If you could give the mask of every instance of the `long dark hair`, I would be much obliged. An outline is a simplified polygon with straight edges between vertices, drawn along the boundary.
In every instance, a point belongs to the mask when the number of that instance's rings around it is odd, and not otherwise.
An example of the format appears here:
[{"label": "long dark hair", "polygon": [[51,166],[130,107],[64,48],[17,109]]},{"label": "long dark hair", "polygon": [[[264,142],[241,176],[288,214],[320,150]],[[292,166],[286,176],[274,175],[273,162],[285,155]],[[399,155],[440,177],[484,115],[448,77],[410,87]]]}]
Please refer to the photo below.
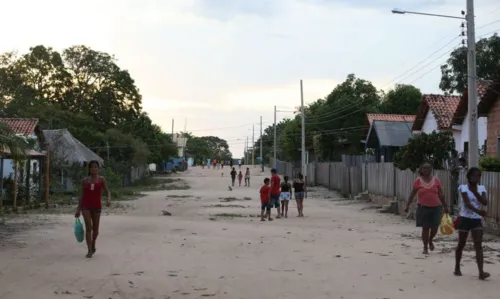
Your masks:
[{"label": "long dark hair", "polygon": [[284,176],[284,182],[287,183],[288,183],[289,177],[288,176]]},{"label": "long dark hair", "polygon": [[96,160],[91,160],[88,164],[88,174],[90,177],[90,168],[93,166],[91,165],[95,165],[98,169],[100,167],[99,162]]}]

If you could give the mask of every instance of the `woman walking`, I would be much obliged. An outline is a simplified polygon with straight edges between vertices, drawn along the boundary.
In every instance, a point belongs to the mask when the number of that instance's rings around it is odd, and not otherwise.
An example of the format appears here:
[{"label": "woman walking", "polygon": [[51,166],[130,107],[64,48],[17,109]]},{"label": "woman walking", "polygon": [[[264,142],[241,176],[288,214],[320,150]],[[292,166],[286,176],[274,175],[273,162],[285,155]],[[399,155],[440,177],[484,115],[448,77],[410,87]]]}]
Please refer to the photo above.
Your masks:
[{"label": "woman walking", "polygon": [[103,189],[105,190],[107,197],[107,206],[110,206],[110,192],[104,177],[99,176],[99,162],[94,160],[89,162],[88,167],[88,177],[82,180],[81,195],[75,216],[78,219],[82,213],[83,215],[85,225],[86,241],[88,249],[87,258],[91,258],[96,251],[96,242],[99,232],[99,228],[102,205],[101,194]]},{"label": "woman walking", "polygon": [[422,228],[422,233],[421,235],[424,248],[423,250],[423,254],[428,254],[429,248],[432,252],[435,248],[433,240],[437,233],[443,213],[448,213],[448,209],[441,186],[440,180],[436,177],[432,176],[432,167],[428,162],[421,165],[419,172],[420,176],[414,181],[413,188],[408,200],[405,212],[408,212],[411,203],[414,197],[418,194],[418,198],[416,214],[416,226]]},{"label": "woman walking", "polygon": [[250,187],[250,172],[249,168],[246,168],[245,177],[245,186]]},{"label": "woman walking", "polygon": [[294,180],[293,187],[297,204],[298,213],[298,217],[304,217],[303,212],[303,201],[305,197],[306,191],[306,186],[303,177],[302,173],[298,173],[296,179]]},{"label": "woman walking", "polygon": [[486,212],[480,208],[488,206],[488,203],[486,189],[483,185],[480,185],[481,173],[480,169],[473,167],[468,170],[466,175],[468,184],[459,185],[459,191],[462,197],[457,228],[458,228],[458,245],[456,249],[455,256],[456,261],[454,274],[457,276],[462,276],[460,266],[463,250],[466,244],[469,233],[470,231],[472,236],[476,253],[476,261],[479,272],[479,279],[483,280],[489,277],[491,275],[483,270],[483,253],[482,244],[483,232],[482,217],[486,216]]},{"label": "woman walking", "polygon": [[281,216],[285,218],[287,218],[288,210],[288,204],[291,198],[291,191],[292,187],[290,183],[288,182],[289,178],[288,176],[284,176],[284,182],[281,183],[281,190],[280,194],[281,204]]}]

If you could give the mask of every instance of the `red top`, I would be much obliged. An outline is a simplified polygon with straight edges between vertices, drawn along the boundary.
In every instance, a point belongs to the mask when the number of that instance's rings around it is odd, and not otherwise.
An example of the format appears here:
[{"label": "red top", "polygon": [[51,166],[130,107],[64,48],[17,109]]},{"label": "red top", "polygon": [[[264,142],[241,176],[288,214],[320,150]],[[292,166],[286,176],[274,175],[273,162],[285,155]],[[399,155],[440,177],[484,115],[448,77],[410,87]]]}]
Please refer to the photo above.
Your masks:
[{"label": "red top", "polygon": [[417,204],[424,206],[431,207],[437,207],[442,205],[439,196],[439,190],[441,187],[440,181],[437,177],[433,177],[429,183],[423,181],[419,176],[413,184],[413,188],[417,189],[418,200]]},{"label": "red top", "polygon": [[261,203],[269,203],[270,200],[269,195],[270,187],[267,185],[265,185],[261,187],[260,192]]},{"label": "red top", "polygon": [[239,173],[238,176],[238,178],[240,181],[243,177],[242,173]]},{"label": "red top", "polygon": [[84,209],[102,209],[102,202],[101,198],[103,183],[103,179],[99,176],[96,182],[92,183],[88,178],[83,181],[83,191],[81,207]]},{"label": "red top", "polygon": [[276,174],[271,177],[271,186],[272,184],[271,194],[275,195],[279,195],[280,193],[280,179],[279,175]]}]

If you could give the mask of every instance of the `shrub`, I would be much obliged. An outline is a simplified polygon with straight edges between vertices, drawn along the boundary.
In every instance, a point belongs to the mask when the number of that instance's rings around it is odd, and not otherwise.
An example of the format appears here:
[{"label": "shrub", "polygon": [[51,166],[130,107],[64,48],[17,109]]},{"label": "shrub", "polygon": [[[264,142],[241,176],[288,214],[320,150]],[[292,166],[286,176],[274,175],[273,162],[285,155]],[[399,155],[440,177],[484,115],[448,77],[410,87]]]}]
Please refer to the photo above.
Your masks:
[{"label": "shrub", "polygon": [[479,164],[481,169],[484,171],[500,172],[500,159],[496,157],[486,156],[481,158]]}]

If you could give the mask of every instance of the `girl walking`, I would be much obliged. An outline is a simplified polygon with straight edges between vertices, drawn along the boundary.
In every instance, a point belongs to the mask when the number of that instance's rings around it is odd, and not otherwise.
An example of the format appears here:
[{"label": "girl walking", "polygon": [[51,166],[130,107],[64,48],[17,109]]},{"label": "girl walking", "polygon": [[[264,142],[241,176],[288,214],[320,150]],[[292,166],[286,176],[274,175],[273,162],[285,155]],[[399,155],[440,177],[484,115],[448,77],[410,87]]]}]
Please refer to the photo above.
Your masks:
[{"label": "girl walking", "polygon": [[296,178],[294,181],[293,186],[295,197],[297,204],[298,213],[298,217],[304,217],[303,212],[303,201],[305,197],[306,192],[306,188],[302,173],[298,173]]},{"label": "girl walking", "polygon": [[421,174],[415,181],[413,185],[413,189],[409,197],[405,211],[408,212],[411,203],[414,197],[418,194],[418,198],[416,214],[416,226],[422,228],[423,254],[428,254],[429,248],[432,252],[435,249],[433,240],[437,233],[443,213],[448,213],[448,209],[439,179],[432,175],[432,167],[428,162],[421,165],[419,172]]},{"label": "girl walking", "polygon": [[245,177],[245,186],[250,187],[250,172],[249,168],[246,168]]},{"label": "girl walking", "polygon": [[292,187],[290,183],[288,182],[289,178],[288,176],[284,176],[284,182],[281,183],[281,190],[280,194],[281,204],[281,216],[285,218],[287,218],[288,210],[288,204],[291,198],[291,191]]},{"label": "girl walking", "polygon": [[468,170],[466,175],[468,184],[459,185],[459,191],[462,197],[457,228],[458,228],[458,245],[456,249],[455,256],[456,261],[454,274],[457,276],[462,276],[460,266],[463,250],[466,244],[469,233],[470,232],[472,236],[476,253],[476,261],[479,272],[479,279],[483,280],[489,277],[490,273],[484,272],[483,267],[484,262],[482,244],[483,232],[482,217],[486,216],[486,211],[482,210],[482,207],[486,207],[488,204],[486,189],[483,185],[480,185],[481,173],[480,169],[473,167]]},{"label": "girl walking", "polygon": [[243,179],[243,175],[241,171],[239,171],[237,178],[238,178],[239,186],[240,187],[241,187],[242,179]]},{"label": "girl walking", "polygon": [[104,177],[99,176],[99,165],[98,161],[90,161],[88,165],[88,177],[82,181],[81,195],[75,216],[78,219],[82,213],[85,225],[86,242],[88,249],[87,258],[91,258],[96,251],[96,242],[99,232],[100,219],[102,206],[101,196],[103,188],[107,196],[107,206],[110,206],[110,192]]}]

